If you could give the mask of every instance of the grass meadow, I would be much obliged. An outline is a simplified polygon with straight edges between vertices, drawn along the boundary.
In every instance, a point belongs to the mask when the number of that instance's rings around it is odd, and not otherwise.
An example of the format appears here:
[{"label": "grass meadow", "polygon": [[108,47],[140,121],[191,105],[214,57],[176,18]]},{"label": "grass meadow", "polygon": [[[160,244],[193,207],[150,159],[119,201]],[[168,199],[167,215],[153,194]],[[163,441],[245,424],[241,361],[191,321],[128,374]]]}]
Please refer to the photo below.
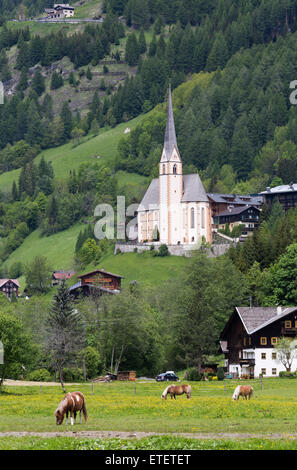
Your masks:
[{"label": "grass meadow", "polygon": [[[254,397],[249,401],[240,400],[236,402],[232,402],[232,393],[238,382],[229,380],[224,382],[192,382],[192,398],[188,401],[185,396],[177,397],[177,400],[161,400],[161,393],[167,384],[153,382],[116,382],[109,384],[94,384],[93,391],[90,384],[81,384],[67,387],[67,391],[81,390],[85,396],[89,418],[87,423],[77,424],[73,427],[65,424],[57,428],[53,414],[63,395],[60,387],[53,386],[15,387],[5,387],[0,396],[0,449],[107,449],[152,449],[156,450],[173,449],[297,449],[297,395],[295,379],[263,379],[263,389],[259,380],[250,381],[255,391]],[[8,436],[1,433],[16,432],[46,433],[73,431],[113,431],[114,435],[107,439],[88,438],[63,436],[21,436],[16,434]],[[121,431],[136,433],[153,433],[153,435],[122,439],[115,434]],[[177,433],[186,435],[177,437]]]}]

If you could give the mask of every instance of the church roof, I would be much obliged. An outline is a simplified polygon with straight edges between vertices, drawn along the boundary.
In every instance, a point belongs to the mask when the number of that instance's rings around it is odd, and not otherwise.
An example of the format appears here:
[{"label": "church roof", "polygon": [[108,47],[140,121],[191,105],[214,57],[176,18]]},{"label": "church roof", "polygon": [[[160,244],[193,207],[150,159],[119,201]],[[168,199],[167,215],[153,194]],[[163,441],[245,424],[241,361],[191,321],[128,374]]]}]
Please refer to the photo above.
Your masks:
[{"label": "church roof", "polygon": [[[183,175],[183,196],[181,202],[208,202],[208,198],[198,173],[196,174]],[[141,202],[140,206],[138,210],[159,210],[159,179],[155,177],[152,181]]]},{"label": "church roof", "polygon": [[166,128],[165,132],[164,145],[165,156],[166,155],[169,160],[171,156],[174,148],[175,147],[178,153],[178,149],[175,128],[173,110],[172,104],[171,87],[169,86],[168,98],[167,117]]},{"label": "church roof", "polygon": [[183,175],[183,193],[182,202],[208,202],[208,198],[198,173],[195,174]]}]

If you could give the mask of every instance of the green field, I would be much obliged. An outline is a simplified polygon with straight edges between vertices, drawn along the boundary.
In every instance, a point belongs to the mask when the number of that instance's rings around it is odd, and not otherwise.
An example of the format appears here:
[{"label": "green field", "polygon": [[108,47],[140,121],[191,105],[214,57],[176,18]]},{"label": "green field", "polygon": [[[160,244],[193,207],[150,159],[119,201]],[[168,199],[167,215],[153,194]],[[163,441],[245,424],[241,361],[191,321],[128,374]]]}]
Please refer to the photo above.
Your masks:
[{"label": "green field", "polygon": [[[197,448],[224,449],[297,449],[297,396],[295,379],[263,379],[263,389],[258,379],[250,381],[255,391],[254,397],[249,401],[241,400],[232,402],[232,393],[238,382],[231,380],[224,382],[192,382],[192,397],[189,401],[185,396],[177,397],[177,400],[161,400],[161,394],[167,384],[158,383],[154,381],[118,382],[107,384],[94,384],[93,392],[90,384],[80,384],[67,386],[67,391],[81,390],[84,394],[89,418],[87,423],[77,424],[73,427],[64,423],[57,428],[53,414],[63,395],[60,387],[5,387],[0,396],[0,433],[25,432],[41,433],[62,432],[61,437],[48,435],[38,437],[13,435],[0,437],[0,448],[35,448],[134,449],[140,448],[157,449],[193,449]],[[104,431],[115,432],[106,440],[101,437],[82,439],[81,435],[63,436],[64,431],[74,431],[78,433],[82,431]],[[122,438],[115,433],[127,432],[136,434],[133,439]],[[152,433],[147,436],[138,433]]]}]

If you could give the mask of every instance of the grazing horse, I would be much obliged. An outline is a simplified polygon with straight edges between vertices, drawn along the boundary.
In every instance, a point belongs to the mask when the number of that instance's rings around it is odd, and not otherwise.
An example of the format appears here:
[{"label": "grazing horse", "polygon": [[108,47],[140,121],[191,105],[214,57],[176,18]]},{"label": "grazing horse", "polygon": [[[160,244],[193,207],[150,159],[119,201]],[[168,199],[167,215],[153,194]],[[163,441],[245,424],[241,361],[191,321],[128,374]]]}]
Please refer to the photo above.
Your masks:
[{"label": "grazing horse", "polygon": [[77,391],[78,392],[67,393],[60,403],[54,414],[56,418],[56,424],[61,425],[64,419],[65,412],[66,414],[66,424],[68,424],[68,415],[70,412],[71,425],[75,424],[76,418],[76,414],[79,410],[80,414],[80,425],[82,422],[82,418],[81,414],[83,411],[85,421],[87,421],[87,413],[84,396],[81,392]]},{"label": "grazing horse", "polygon": [[167,387],[164,391],[161,396],[162,399],[167,399],[167,394],[170,394],[172,400],[173,396],[175,400],[176,399],[176,395],[181,395],[185,393],[186,394],[188,399],[191,397],[191,386],[186,384],[181,384],[183,385],[171,385]]},{"label": "grazing horse", "polygon": [[250,398],[253,394],[254,390],[253,389],[250,385],[238,385],[234,391],[232,398],[234,400],[239,400],[239,396],[241,396],[245,399],[247,400],[247,396],[250,400]]}]

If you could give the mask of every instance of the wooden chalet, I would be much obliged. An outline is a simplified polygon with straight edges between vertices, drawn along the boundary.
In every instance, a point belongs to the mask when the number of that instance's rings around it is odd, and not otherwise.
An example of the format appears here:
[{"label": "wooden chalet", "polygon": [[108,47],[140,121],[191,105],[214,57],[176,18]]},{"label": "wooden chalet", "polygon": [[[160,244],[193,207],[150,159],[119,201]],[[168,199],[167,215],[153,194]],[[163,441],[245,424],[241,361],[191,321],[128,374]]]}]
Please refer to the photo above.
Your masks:
[{"label": "wooden chalet", "polygon": [[121,281],[123,277],[119,275],[105,271],[103,269],[99,269],[82,275],[77,277],[81,280],[74,285],[69,288],[70,292],[75,296],[80,295],[78,294],[87,295],[97,292],[101,295],[103,293],[116,294],[120,292],[121,288]]},{"label": "wooden chalet", "polygon": [[267,186],[266,191],[259,193],[264,197],[264,201],[267,206],[270,207],[272,206],[274,202],[279,201],[285,212],[286,211],[297,206],[297,184],[289,183],[291,184],[278,186],[272,188]]},{"label": "wooden chalet", "polygon": [[[284,371],[285,367],[279,360],[275,347],[280,337],[287,337],[294,338],[297,334],[297,307],[282,307],[236,307],[220,336],[220,352],[225,355],[225,366],[228,373],[235,377],[247,376],[251,377],[268,376],[278,376],[280,371]],[[293,363],[292,371],[297,370],[297,358]]]},{"label": "wooden chalet", "polygon": [[251,235],[254,229],[258,227],[260,220],[260,215],[261,209],[255,206],[245,205],[247,206],[230,207],[213,218],[215,226],[219,229],[225,229],[228,223],[230,230],[239,225],[243,226],[242,235],[245,236]]},{"label": "wooden chalet", "polygon": [[20,287],[19,283],[17,279],[0,279],[0,291],[4,293],[5,294],[7,298],[11,299],[14,291],[15,294],[17,298],[18,296],[18,292]]}]

